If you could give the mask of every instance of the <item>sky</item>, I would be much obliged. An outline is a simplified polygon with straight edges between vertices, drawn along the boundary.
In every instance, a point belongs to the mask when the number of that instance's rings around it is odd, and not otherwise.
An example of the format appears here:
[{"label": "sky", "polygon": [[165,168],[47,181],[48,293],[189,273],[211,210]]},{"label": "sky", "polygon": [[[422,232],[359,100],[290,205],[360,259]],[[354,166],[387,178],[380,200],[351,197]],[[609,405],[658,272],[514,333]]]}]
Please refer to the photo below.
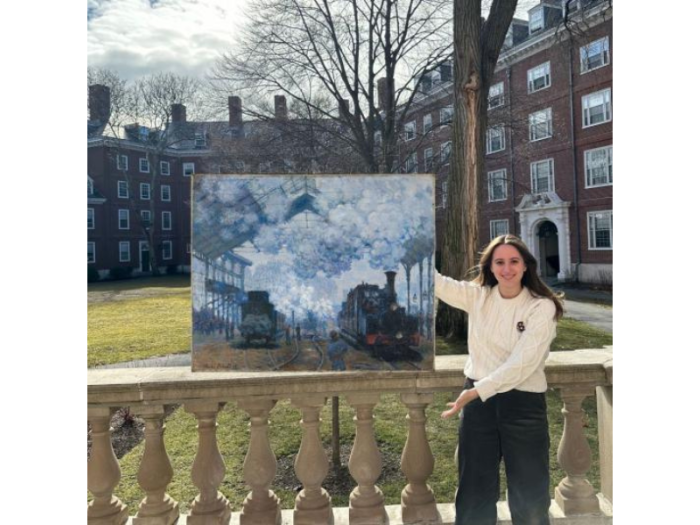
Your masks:
[{"label": "sky", "polygon": [[[249,0],[88,0],[88,12],[87,51],[88,65],[115,70],[125,79],[130,80],[158,71],[169,72],[203,78],[221,52],[232,49],[236,32],[245,24],[244,12]],[[537,0],[523,0],[515,15],[521,18],[527,18],[527,9],[538,3]]]},{"label": "sky", "polygon": [[236,30],[241,27],[244,21],[243,11],[248,0],[88,0],[88,17],[87,46],[88,65],[116,70],[123,78],[131,80],[155,71],[163,71],[198,77],[203,76],[212,65],[221,52],[231,48]]}]

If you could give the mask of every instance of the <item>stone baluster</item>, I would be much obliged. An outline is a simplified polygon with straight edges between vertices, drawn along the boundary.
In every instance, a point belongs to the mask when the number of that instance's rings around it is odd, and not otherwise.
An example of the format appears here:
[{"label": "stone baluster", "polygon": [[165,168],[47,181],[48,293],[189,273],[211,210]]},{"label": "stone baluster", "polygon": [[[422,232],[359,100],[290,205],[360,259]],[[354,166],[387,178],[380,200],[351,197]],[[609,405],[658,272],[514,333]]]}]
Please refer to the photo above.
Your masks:
[{"label": "stone baluster", "polygon": [[557,458],[560,465],[567,475],[555,489],[555,500],[565,515],[580,514],[600,513],[599,503],[594,489],[586,478],[586,474],[591,467],[591,450],[584,433],[582,403],[584,399],[594,393],[594,386],[581,385],[561,388],[561,397],[563,404],[562,412],[565,418],[563,435],[559,445]]},{"label": "stone baluster", "polygon": [[422,523],[438,521],[439,515],[435,498],[432,490],[426,483],[434,468],[434,458],[428,442],[425,428],[426,420],[425,412],[426,408],[433,400],[433,394],[401,394],[401,399],[408,409],[407,418],[409,422],[408,435],[401,458],[401,468],[408,481],[408,485],[403,489],[401,497],[401,503],[403,523]]},{"label": "stone baluster", "polygon": [[166,493],[167,487],[173,476],[173,470],[165,446],[163,437],[165,429],[164,421],[165,411],[162,405],[140,405],[133,408],[133,413],[145,419],[145,447],[143,457],[140,464],[137,476],[138,483],[147,495],[141,502],[136,517],[132,519],[133,525],[173,525],[179,518],[178,503]]},{"label": "stone baluster", "polygon": [[113,410],[107,407],[88,407],[88,420],[91,426],[92,444],[90,458],[88,462],[88,488],[95,498],[88,505],[88,525],[124,525],[128,519],[128,508],[113,493],[121,477],[121,471],[111,443],[111,431],[110,422]]},{"label": "stone baluster", "polygon": [[349,471],[353,478],[358,484],[351,493],[349,504],[349,525],[383,525],[389,521],[384,506],[384,497],[382,491],[374,484],[382,472],[382,459],[374,436],[373,425],[373,409],[379,400],[379,394],[351,394],[346,397],[350,405],[355,409],[356,435],[349,461]]},{"label": "stone baluster", "polygon": [[240,516],[240,525],[281,525],[281,515],[280,500],[270,488],[276,472],[277,467],[276,458],[270,445],[268,434],[268,423],[269,413],[276,403],[274,400],[257,399],[239,400],[238,405],[249,414],[251,431],[248,451],[243,466],[243,473],[246,484],[252,489],[245,499]]},{"label": "stone baluster", "polygon": [[326,398],[318,396],[306,396],[298,399],[292,399],[292,405],[302,410],[302,420],[303,434],[299,452],[296,458],[294,466],[297,477],[301,482],[304,488],[298,495],[295,502],[294,517],[294,525],[329,525],[333,523],[333,514],[330,496],[321,484],[329,472],[329,464],[320,437],[320,412],[325,404]]},{"label": "stone baluster", "polygon": [[187,525],[228,525],[231,514],[228,500],[218,490],[225,476],[225,465],[218,448],[216,437],[217,415],[223,404],[216,402],[197,402],[185,403],[185,411],[196,416],[199,439],[198,448],[192,468],[192,478],[194,485],[201,491],[192,503],[190,512],[187,518]]}]

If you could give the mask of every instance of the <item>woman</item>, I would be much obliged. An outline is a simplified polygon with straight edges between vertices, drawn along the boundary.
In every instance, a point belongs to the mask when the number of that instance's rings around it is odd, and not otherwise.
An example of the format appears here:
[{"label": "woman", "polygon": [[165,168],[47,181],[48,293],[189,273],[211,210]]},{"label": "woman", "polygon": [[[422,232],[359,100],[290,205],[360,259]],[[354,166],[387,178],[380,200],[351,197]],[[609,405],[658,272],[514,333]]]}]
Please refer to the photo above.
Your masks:
[{"label": "woman", "polygon": [[494,525],[497,520],[496,504],[499,498],[499,469],[501,458],[505,463],[508,491],[508,501],[514,525],[548,525],[549,493],[549,439],[545,397],[547,386],[544,370],[550,344],[555,337],[557,321],[563,313],[562,302],[537,275],[537,261],[517,236],[503,235],[494,239],[482,254],[479,264],[479,274],[473,281],[457,281],[436,273],[435,294],[440,300],[469,313],[469,355],[464,369],[466,378],[464,390],[441,416],[447,419],[462,410],[458,450],[459,484],[456,499],[456,525]]}]

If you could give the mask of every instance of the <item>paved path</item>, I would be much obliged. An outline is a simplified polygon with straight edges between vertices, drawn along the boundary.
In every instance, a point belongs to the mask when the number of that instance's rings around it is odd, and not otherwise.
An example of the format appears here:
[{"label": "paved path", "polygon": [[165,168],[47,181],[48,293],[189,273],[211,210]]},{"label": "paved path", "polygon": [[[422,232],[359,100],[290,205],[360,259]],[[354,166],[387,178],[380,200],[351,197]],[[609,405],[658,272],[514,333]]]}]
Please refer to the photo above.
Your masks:
[{"label": "paved path", "polygon": [[566,317],[570,317],[574,319],[588,323],[595,327],[603,330],[609,333],[613,332],[612,322],[613,312],[612,306],[608,307],[589,303],[569,300],[565,300],[564,308]]}]

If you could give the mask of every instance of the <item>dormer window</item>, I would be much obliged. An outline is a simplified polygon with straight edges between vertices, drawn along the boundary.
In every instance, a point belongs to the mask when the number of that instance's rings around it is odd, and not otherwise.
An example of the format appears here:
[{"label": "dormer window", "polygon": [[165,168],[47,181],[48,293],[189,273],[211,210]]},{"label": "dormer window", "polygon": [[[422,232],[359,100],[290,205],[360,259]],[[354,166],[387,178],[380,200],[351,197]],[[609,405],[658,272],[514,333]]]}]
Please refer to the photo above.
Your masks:
[{"label": "dormer window", "polygon": [[206,146],[206,138],[204,133],[198,132],[196,133],[195,134],[195,148],[205,148]]},{"label": "dormer window", "polygon": [[530,35],[538,31],[544,29],[544,11],[540,6],[540,8],[530,11],[529,26]]},{"label": "dormer window", "polygon": [[87,182],[88,184],[88,196],[93,195],[94,193],[94,184],[93,180],[89,177]]}]

